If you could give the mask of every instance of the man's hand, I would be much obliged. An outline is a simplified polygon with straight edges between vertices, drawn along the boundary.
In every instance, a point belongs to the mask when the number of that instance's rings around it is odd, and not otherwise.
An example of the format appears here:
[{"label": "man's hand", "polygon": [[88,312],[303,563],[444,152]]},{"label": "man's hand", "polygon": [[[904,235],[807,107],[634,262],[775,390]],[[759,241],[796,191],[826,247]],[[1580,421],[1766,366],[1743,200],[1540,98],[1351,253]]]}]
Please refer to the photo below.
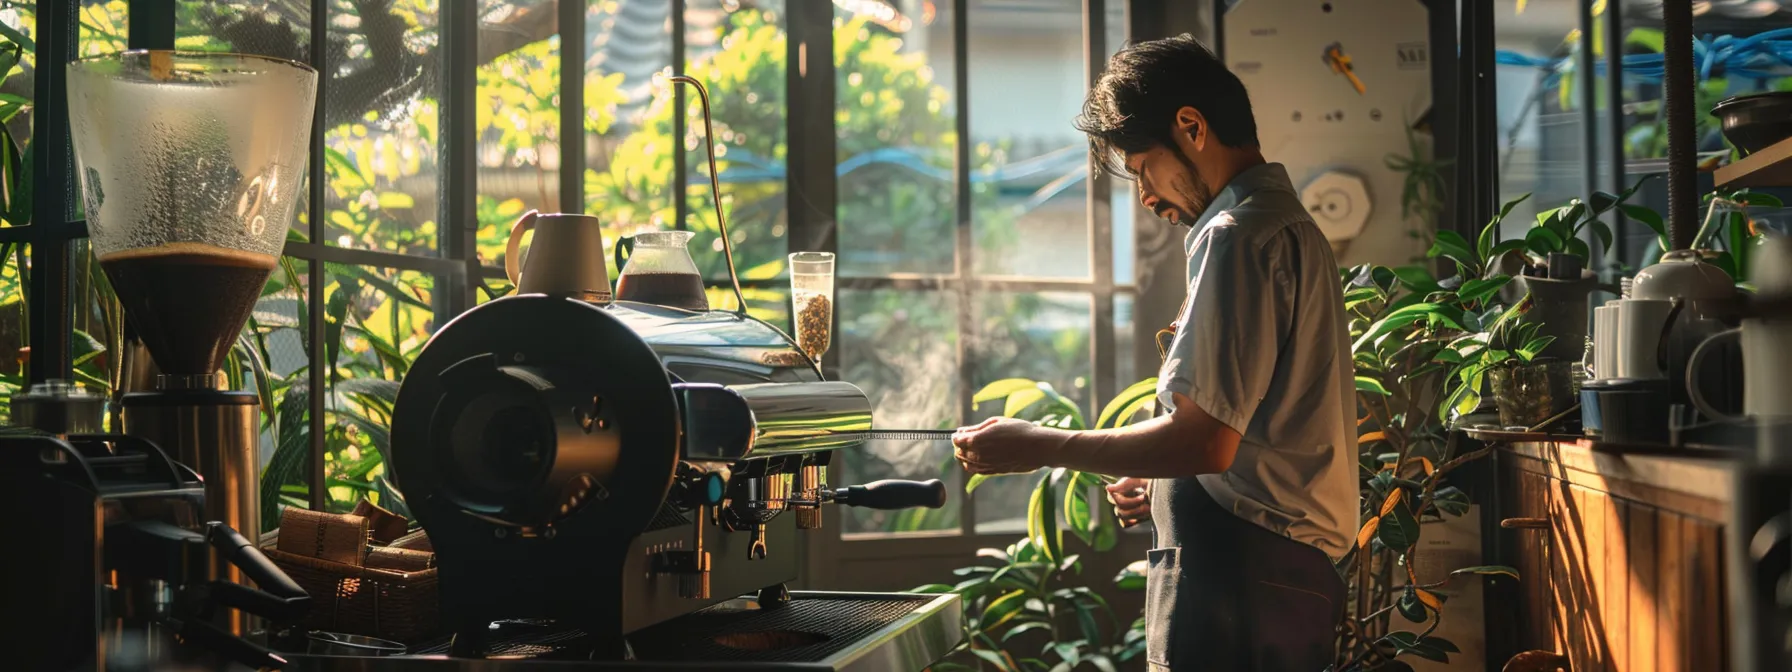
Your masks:
[{"label": "man's hand", "polygon": [[1149,480],[1127,477],[1106,486],[1108,498],[1115,508],[1115,513],[1123,526],[1130,527],[1150,518],[1150,509]]},{"label": "man's hand", "polygon": [[1069,438],[1069,432],[1039,426],[1032,423],[1011,418],[999,417],[989,419],[977,425],[961,428],[954,433],[952,441],[956,449],[956,457],[969,473],[990,475],[1031,472],[1048,465],[1051,456]]}]

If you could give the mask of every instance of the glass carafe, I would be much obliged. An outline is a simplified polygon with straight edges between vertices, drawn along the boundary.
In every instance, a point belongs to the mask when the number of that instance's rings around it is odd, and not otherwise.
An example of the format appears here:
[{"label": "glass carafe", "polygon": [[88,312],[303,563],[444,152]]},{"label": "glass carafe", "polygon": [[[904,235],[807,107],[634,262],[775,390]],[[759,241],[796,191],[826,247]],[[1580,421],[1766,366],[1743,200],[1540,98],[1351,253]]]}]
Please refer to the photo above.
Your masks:
[{"label": "glass carafe", "polygon": [[616,295],[617,300],[645,303],[695,311],[708,311],[709,305],[702,278],[686,246],[695,234],[688,231],[664,231],[639,234],[621,239],[616,247],[616,262],[620,269]]}]

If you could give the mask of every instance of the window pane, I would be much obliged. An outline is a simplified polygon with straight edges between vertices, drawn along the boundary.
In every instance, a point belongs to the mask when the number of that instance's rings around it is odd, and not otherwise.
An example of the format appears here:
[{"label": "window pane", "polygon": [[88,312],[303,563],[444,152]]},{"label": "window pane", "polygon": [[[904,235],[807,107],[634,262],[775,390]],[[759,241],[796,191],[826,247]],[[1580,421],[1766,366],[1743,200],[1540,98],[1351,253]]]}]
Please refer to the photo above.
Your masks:
[{"label": "window pane", "polygon": [[670,72],[672,59],[670,2],[616,2],[612,0],[590,0],[586,18],[587,54],[584,101],[586,141],[585,212],[603,220],[607,250],[614,250],[617,237],[645,231],[668,229],[674,225],[672,192],[674,172],[671,126],[672,95],[662,76]]},{"label": "window pane", "polygon": [[326,313],[341,329],[326,329],[341,340],[327,344],[337,351],[331,374],[330,396],[326,398],[325,470],[328,481],[327,509],[348,512],[361,498],[408,516],[394,492],[382,458],[390,452],[390,414],[403,375],[433,332],[436,323],[432,300],[436,278],[423,273],[329,264]]},{"label": "window pane", "polygon": [[[309,63],[311,0],[227,0],[218,2],[176,4],[176,49],[194,51],[223,51],[271,56]],[[111,3],[122,7],[125,3],[115,1]]]},{"label": "window pane", "polygon": [[[439,44],[437,0],[395,0],[390,3],[367,3],[331,0],[324,128],[327,178],[325,235],[327,244],[411,254],[434,255],[438,238],[436,220]],[[378,15],[360,15],[364,8]]]},{"label": "window pane", "polygon": [[477,70],[478,91],[476,101],[478,211],[478,256],[484,265],[501,266],[509,228],[522,211],[561,212],[559,189],[561,64],[555,0],[496,2],[482,2],[478,37],[481,62]]},{"label": "window pane", "polygon": [[[743,279],[779,277],[787,255],[785,206],[786,190],[786,42],[781,2],[760,2],[751,6],[730,0],[689,0],[686,18],[687,73],[704,84],[709,93],[722,190],[737,267]],[[704,146],[703,116],[695,90],[680,84],[686,91],[685,134],[679,141],[687,168],[687,227],[698,234],[691,246],[698,267],[712,280],[726,280],[727,268],[715,213]],[[669,118],[663,132],[670,138]]]},{"label": "window pane", "polygon": [[[974,380],[978,388],[1004,378],[1025,378],[1046,382],[1076,405],[1086,420],[1090,419],[1090,302],[1088,295],[1067,293],[990,293],[977,298],[977,311],[980,333],[972,353]],[[1023,530],[1027,497],[1036,478],[1014,477],[994,480],[979,487],[975,497],[977,533]],[[1002,411],[996,403],[985,403],[969,421],[974,422]]]},{"label": "window pane", "polygon": [[1090,276],[1088,226],[1085,201],[1087,157],[1085,141],[1069,122],[1080,109],[1086,88],[1082,41],[1082,3],[1078,0],[1043,0],[1023,4],[993,0],[970,0],[970,19],[975,28],[969,36],[972,156],[974,172],[974,266],[978,274],[1084,278]]},{"label": "window pane", "polygon": [[[8,104],[0,106],[0,121],[11,136],[13,151],[18,151],[28,143],[32,127],[33,106],[29,104],[35,98],[33,78],[35,57],[30,51],[20,49],[20,61],[4,74],[4,81],[0,83],[0,92],[22,97],[27,101],[25,105]],[[0,22],[28,37],[35,37],[35,15],[29,10],[11,7],[0,9]],[[69,215],[71,219],[78,216],[81,198],[70,198],[71,204]],[[0,219],[0,227],[14,226],[15,222],[9,217]],[[0,40],[0,45],[11,42]]]},{"label": "window pane", "polygon": [[305,343],[308,260],[284,256],[268,282],[243,333],[258,361],[243,365],[240,355],[234,359],[233,388],[259,391],[253,372],[257,364],[267,373],[260,455],[262,500],[262,530],[273,530],[278,526],[282,506],[308,508],[311,476],[309,357]]},{"label": "window pane", "polygon": [[941,2],[928,13],[912,1],[895,3],[899,13],[889,18],[875,10],[889,10],[891,5],[857,2],[858,12],[835,6],[836,123],[839,175],[837,187],[841,274],[864,276],[904,273],[953,274],[956,261],[956,204],[953,167],[955,144],[951,2]]},{"label": "window pane", "polygon": [[[875,422],[882,428],[951,428],[959,417],[957,299],[950,292],[881,290],[866,291],[840,290],[839,301],[841,379],[856,384],[871,397]],[[844,452],[834,465],[842,471],[839,483],[863,483],[885,478],[924,479],[938,478],[948,483],[948,503],[944,508],[886,512],[843,506],[845,534],[959,530],[963,475],[947,442],[871,442],[861,449]]]},{"label": "window pane", "polygon": [[29,257],[29,244],[0,244],[0,287],[0,422],[10,422],[10,401],[12,396],[23,389],[28,374],[24,362],[27,358],[21,348],[28,346],[26,287],[19,271],[23,261]]},{"label": "window pane", "polygon": [[[1502,226],[1502,238],[1521,236],[1534,221],[1535,213],[1581,196],[1585,187],[1585,161],[1578,77],[1565,76],[1546,66],[1503,64],[1496,69],[1499,175],[1499,192],[1502,202],[1530,192],[1533,196],[1514,210]],[[1573,53],[1579,48],[1579,41],[1565,42],[1570,33],[1578,28],[1578,3],[1574,0],[1545,0],[1528,3],[1522,12],[1507,4],[1495,10],[1495,37],[1507,63],[1557,64],[1572,71],[1577,63]]]},{"label": "window pane", "polygon": [[1134,316],[1136,300],[1132,294],[1115,294],[1114,299],[1115,361],[1116,391],[1123,390],[1128,386],[1144,378],[1155,374],[1155,371],[1140,371],[1139,363],[1141,355],[1139,348],[1141,344]]}]

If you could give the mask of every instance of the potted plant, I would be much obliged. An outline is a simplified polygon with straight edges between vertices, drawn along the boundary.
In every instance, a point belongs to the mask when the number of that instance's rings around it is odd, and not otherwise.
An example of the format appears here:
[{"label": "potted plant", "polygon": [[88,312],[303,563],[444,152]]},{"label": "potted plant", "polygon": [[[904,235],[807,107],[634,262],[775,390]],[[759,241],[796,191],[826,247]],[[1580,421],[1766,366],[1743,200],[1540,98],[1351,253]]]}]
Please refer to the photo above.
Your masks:
[{"label": "potted plant", "polygon": [[[1033,488],[1026,513],[1027,535],[1006,547],[979,549],[976,564],[954,570],[958,583],[921,585],[914,592],[959,594],[965,603],[965,638],[951,656],[929,668],[941,672],[994,668],[1006,672],[1057,669],[1113,669],[1143,655],[1145,646],[1143,618],[1122,621],[1083,573],[1082,553],[1106,553],[1117,545],[1120,526],[1102,491],[1104,476],[1057,467]],[[975,404],[1000,403],[1003,415],[1057,428],[1076,430],[1089,428],[1076,404],[1042,382],[1017,378],[992,382],[974,395]],[[1093,428],[1104,429],[1125,426],[1154,408],[1157,379],[1149,378],[1126,388],[1104,406]],[[1145,584],[1143,559],[1110,579],[1120,590],[1143,590]],[[979,474],[966,481],[968,493],[989,479]]]},{"label": "potted plant", "polygon": [[1465,451],[1448,431],[1447,418],[1431,411],[1447,393],[1462,389],[1462,354],[1490,356],[1460,344],[1465,338],[1484,333],[1512,310],[1496,304],[1499,293],[1512,279],[1496,272],[1482,278],[1483,258],[1453,233],[1441,232],[1439,240],[1471,270],[1439,282],[1426,268],[1362,266],[1344,271],[1346,309],[1350,319],[1359,413],[1359,483],[1362,526],[1353,549],[1336,564],[1346,583],[1349,602],[1339,636],[1336,672],[1412,669],[1404,660],[1420,658],[1446,663],[1459,647],[1435,633],[1445,614],[1445,602],[1464,578],[1482,574],[1494,580],[1517,579],[1516,569],[1498,566],[1430,568],[1418,555],[1426,524],[1468,514],[1472,503],[1465,492],[1449,483],[1452,472],[1491,452],[1488,446]]},{"label": "potted plant", "polygon": [[1530,198],[1528,193],[1507,202],[1480,233],[1474,248],[1454,232],[1440,232],[1428,256],[1451,258],[1462,272],[1479,271],[1470,277],[1489,277],[1497,272],[1517,278],[1503,298],[1514,306],[1527,293],[1533,301],[1521,320],[1542,325],[1539,333],[1553,338],[1540,356],[1565,362],[1580,359],[1587,332],[1588,295],[1598,284],[1597,275],[1590,269],[1591,247],[1580,236],[1583,231],[1591,231],[1602,252],[1609,250],[1614,240],[1610,226],[1598,218],[1615,209],[1632,212],[1627,202],[1648,178],[1642,179],[1620,195],[1596,191],[1587,203],[1575,198],[1561,206],[1540,212],[1523,237],[1496,242],[1494,238],[1515,206]]}]

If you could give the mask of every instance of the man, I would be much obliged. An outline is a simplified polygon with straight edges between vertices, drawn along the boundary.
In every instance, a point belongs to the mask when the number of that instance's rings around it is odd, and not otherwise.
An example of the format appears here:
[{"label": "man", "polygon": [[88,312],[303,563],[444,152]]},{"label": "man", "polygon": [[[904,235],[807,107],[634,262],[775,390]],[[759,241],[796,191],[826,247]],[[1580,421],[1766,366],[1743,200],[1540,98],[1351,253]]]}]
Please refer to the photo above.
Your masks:
[{"label": "man", "polygon": [[1070,432],[999,417],[954,433],[957,458],[974,474],[1019,473],[1051,465],[1127,477],[1109,488],[1122,519],[1153,518],[1159,547],[1150,551],[1147,604],[1148,657],[1154,669],[1318,672],[1331,663],[1346,591],[1333,565],[1353,544],[1358,521],[1354,378],[1339,276],[1330,247],[1299,201],[1284,167],[1263,159],[1246,90],[1212,53],[1189,35],[1131,45],[1113,56],[1076,122],[1106,173],[1137,181],[1140,204],[1175,225],[1187,225],[1188,294],[1159,375],[1159,402],[1167,414],[1118,430]]}]

